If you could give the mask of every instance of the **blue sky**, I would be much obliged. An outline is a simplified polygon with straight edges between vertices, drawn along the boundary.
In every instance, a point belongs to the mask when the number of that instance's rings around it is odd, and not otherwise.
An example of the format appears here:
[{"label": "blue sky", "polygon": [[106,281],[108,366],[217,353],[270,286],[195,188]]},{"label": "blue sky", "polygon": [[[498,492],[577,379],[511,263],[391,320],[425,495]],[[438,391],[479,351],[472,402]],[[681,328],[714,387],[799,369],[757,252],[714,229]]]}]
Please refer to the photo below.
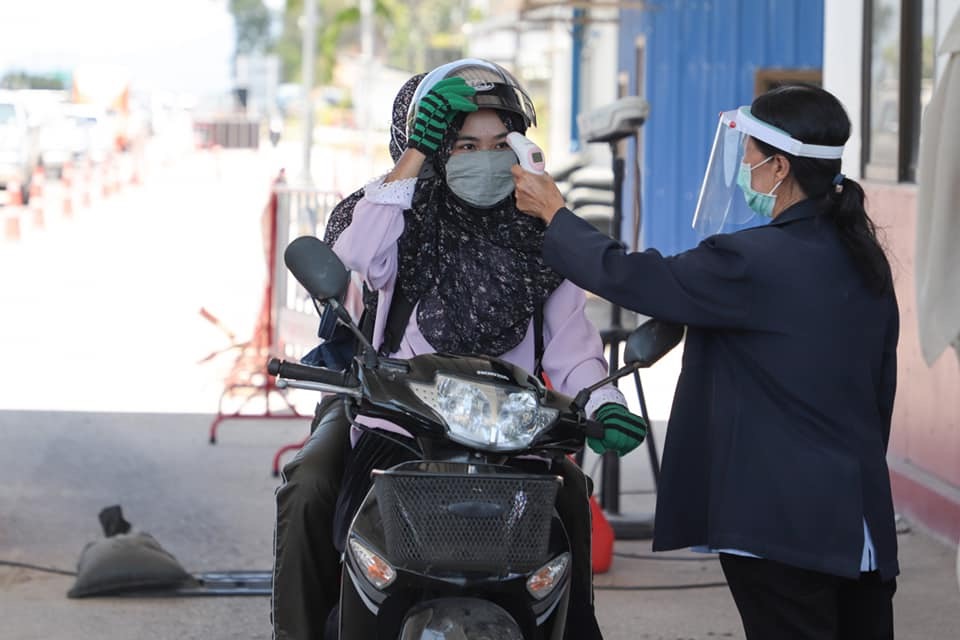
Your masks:
[{"label": "blue sky", "polygon": [[0,74],[17,68],[41,72],[58,70],[67,71],[81,63],[102,63],[121,64],[129,69],[138,88],[186,91],[200,95],[222,91],[229,87],[230,58],[233,50],[233,24],[224,0],[3,0],[3,10],[0,22]]}]

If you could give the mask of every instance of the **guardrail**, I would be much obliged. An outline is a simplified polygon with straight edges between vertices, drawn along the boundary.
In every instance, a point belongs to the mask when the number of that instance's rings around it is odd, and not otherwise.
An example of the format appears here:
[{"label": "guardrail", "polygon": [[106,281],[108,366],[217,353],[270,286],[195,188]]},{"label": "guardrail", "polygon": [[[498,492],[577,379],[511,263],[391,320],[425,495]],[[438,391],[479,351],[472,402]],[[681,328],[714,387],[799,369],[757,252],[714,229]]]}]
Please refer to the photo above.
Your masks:
[{"label": "guardrail", "polygon": [[277,200],[276,230],[273,247],[273,268],[272,315],[277,329],[271,342],[274,353],[287,359],[299,358],[316,345],[319,320],[311,298],[284,266],[282,257],[284,249],[294,238],[303,235],[323,236],[329,214],[342,198],[339,193],[320,189],[292,187],[279,184],[274,190]]}]

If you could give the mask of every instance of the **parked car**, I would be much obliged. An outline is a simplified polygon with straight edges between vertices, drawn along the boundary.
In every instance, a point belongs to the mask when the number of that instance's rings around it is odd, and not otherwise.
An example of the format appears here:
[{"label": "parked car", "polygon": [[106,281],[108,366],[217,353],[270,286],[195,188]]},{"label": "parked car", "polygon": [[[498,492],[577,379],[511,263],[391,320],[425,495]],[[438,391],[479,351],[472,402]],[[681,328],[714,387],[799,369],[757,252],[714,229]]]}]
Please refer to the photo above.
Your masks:
[{"label": "parked car", "polygon": [[79,133],[74,138],[74,147],[73,154],[75,159],[88,158],[95,164],[99,164],[108,158],[114,150],[116,135],[116,124],[107,111],[93,105],[75,104],[68,104],[65,108],[66,116]]},{"label": "parked car", "polygon": [[26,111],[14,92],[0,92],[0,187],[7,191],[9,184],[19,183],[24,204],[28,201],[30,184],[34,167],[38,164],[38,152],[36,130],[29,121]]}]

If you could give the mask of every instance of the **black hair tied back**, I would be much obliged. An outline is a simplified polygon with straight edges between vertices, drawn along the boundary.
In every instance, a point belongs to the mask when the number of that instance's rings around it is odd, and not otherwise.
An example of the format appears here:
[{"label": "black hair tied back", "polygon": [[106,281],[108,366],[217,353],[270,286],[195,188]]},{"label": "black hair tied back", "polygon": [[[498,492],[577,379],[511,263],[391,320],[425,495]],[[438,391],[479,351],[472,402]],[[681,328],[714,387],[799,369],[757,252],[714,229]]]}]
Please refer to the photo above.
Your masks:
[{"label": "black hair tied back", "polygon": [[[824,159],[795,156],[774,148],[760,140],[753,140],[765,155],[781,154],[788,158],[794,179],[809,198],[821,202],[825,213],[835,224],[842,240],[869,288],[878,293],[887,292],[892,285],[890,266],[884,250],[877,237],[877,229],[865,210],[865,194],[860,184],[841,173],[841,159]],[[779,87],[757,97],[751,106],[751,113],[759,119],[783,130],[804,143],[828,146],[844,146],[850,135],[850,121],[841,103],[830,93],[821,88],[808,85],[792,85]]]}]

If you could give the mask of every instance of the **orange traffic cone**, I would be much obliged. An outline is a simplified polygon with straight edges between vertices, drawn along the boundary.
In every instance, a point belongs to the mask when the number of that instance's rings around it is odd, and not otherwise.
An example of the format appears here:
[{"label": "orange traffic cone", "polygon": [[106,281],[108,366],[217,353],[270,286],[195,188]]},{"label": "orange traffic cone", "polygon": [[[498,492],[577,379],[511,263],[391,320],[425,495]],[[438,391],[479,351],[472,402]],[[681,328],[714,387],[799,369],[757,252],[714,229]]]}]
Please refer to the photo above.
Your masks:
[{"label": "orange traffic cone", "polygon": [[104,158],[100,165],[101,195],[103,197],[108,197],[112,192],[112,180],[111,176],[112,166],[112,158]]},{"label": "orange traffic cone", "polygon": [[16,241],[20,240],[22,234],[19,208],[23,205],[22,188],[20,183],[15,177],[6,184],[7,198],[7,205],[4,212],[4,236],[6,240],[12,241]]},{"label": "orange traffic cone", "polygon": [[83,164],[82,175],[81,202],[81,206],[86,207],[90,207],[92,204],[92,191],[93,173],[91,160],[88,157]]},{"label": "orange traffic cone", "polygon": [[4,238],[8,241],[15,242],[20,240],[21,236],[21,232],[19,212],[17,211],[8,210],[4,212]]},{"label": "orange traffic cone", "polygon": [[61,176],[61,182],[63,189],[63,215],[66,217],[71,217],[73,213],[73,169],[70,162],[66,162],[62,167]]},{"label": "orange traffic cone", "polygon": [[22,185],[16,178],[12,178],[7,184],[6,190],[8,195],[8,206],[19,207],[23,205]]},{"label": "orange traffic cone", "polygon": [[32,175],[29,196],[29,204],[30,208],[33,213],[33,223],[36,228],[42,228],[45,226],[44,217],[43,186],[44,188],[44,170],[39,166],[35,167]]}]

